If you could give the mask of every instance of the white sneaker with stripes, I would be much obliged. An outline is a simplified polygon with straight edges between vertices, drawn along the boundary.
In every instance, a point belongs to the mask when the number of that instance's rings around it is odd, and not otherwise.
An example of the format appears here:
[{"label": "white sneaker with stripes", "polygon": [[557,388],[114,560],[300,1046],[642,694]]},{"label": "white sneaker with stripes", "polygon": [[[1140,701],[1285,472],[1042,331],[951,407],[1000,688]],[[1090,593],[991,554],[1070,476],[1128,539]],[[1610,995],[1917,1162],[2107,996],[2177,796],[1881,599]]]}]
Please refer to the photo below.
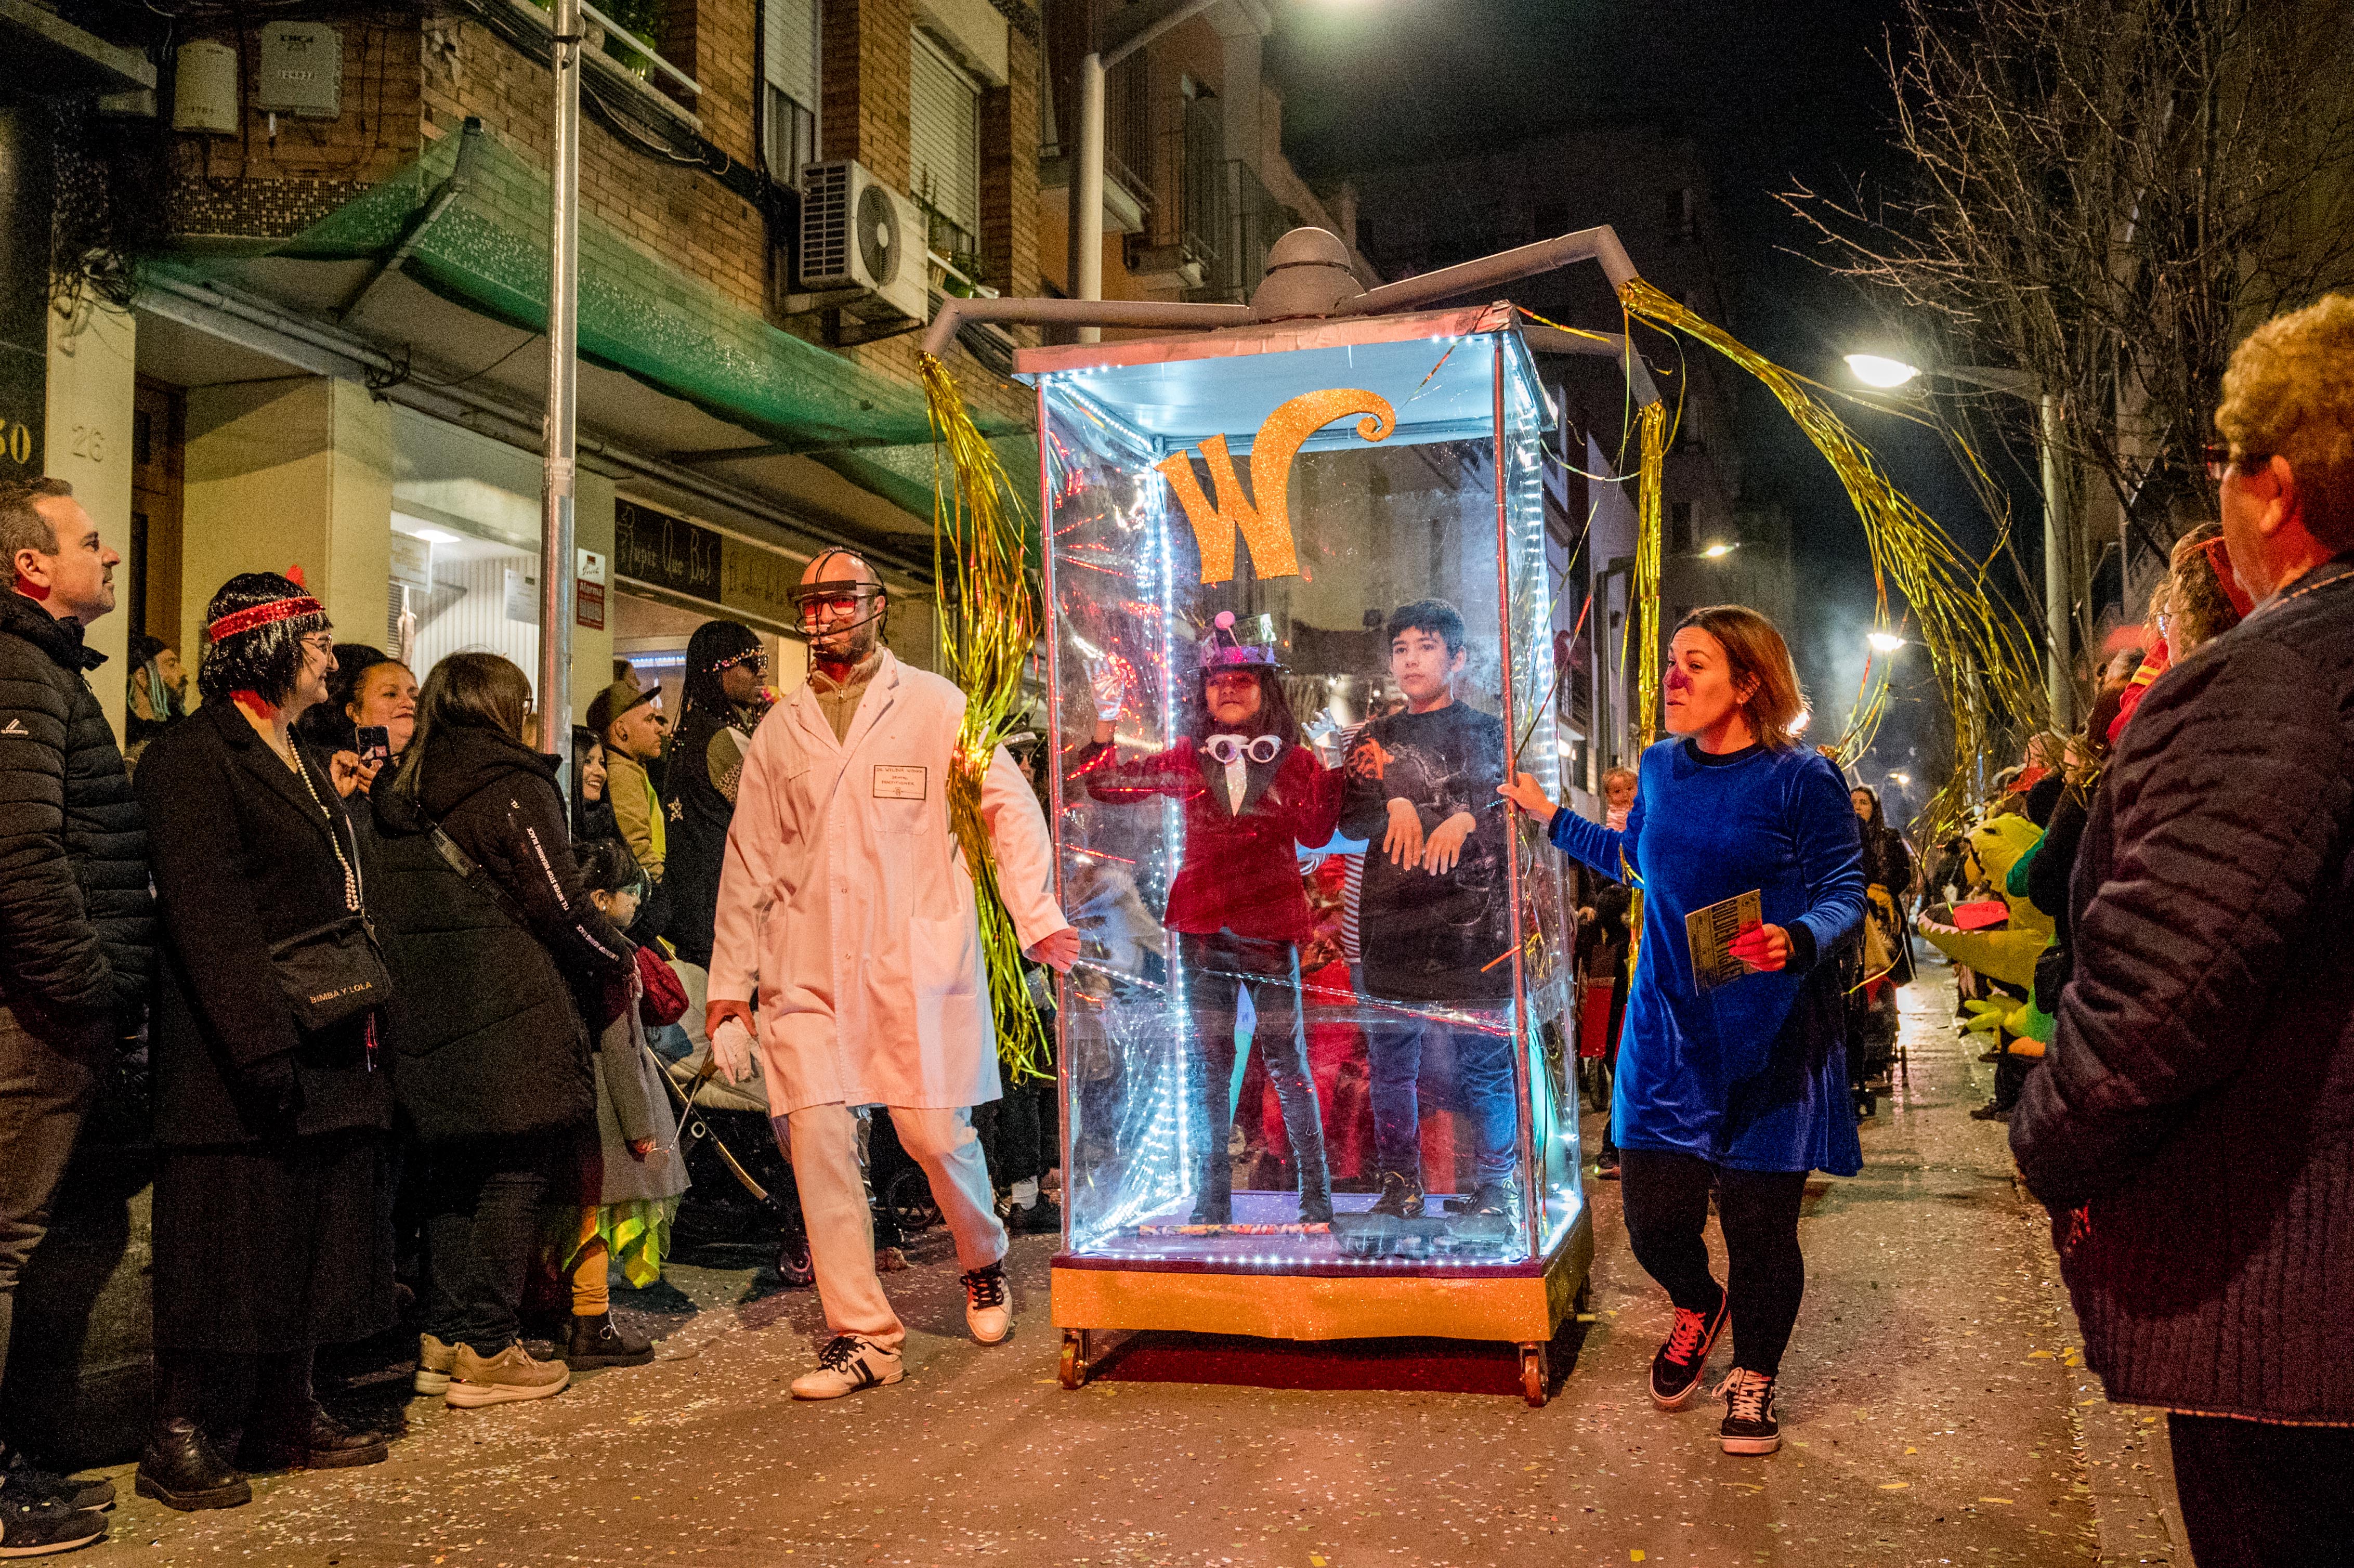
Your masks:
[{"label": "white sneaker with stripes", "polygon": [[821,1352],[817,1368],[794,1380],[790,1389],[796,1399],[817,1400],[838,1398],[864,1389],[898,1383],[904,1374],[902,1355],[863,1335],[839,1335]]}]

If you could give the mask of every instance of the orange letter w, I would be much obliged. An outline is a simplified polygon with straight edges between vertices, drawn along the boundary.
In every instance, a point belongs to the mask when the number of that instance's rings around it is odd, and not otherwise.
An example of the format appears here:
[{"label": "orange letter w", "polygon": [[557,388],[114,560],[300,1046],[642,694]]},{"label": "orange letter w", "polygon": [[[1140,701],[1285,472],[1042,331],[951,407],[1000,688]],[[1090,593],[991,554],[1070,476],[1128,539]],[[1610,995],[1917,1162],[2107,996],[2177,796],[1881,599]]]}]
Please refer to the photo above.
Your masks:
[{"label": "orange letter w", "polygon": [[1212,507],[1185,453],[1175,453],[1155,465],[1179,498],[1196,535],[1204,585],[1233,579],[1237,530],[1247,546],[1257,577],[1268,578],[1299,575],[1294,535],[1288,517],[1287,496],[1290,469],[1299,451],[1314,431],[1349,414],[1359,414],[1357,435],[1371,442],[1385,439],[1396,427],[1393,407],[1376,393],[1361,389],[1326,389],[1302,395],[1279,406],[1259,428],[1250,456],[1252,498],[1244,492],[1223,433],[1202,440],[1197,448],[1208,467],[1218,502]]}]

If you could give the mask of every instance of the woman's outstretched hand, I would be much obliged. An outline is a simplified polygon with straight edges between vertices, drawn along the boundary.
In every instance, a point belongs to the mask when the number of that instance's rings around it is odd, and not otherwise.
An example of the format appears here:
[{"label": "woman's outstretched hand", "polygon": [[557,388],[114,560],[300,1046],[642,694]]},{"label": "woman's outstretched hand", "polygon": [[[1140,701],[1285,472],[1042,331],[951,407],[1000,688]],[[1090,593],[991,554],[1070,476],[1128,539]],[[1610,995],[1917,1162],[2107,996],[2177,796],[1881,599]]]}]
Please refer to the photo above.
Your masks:
[{"label": "woman's outstretched hand", "polygon": [[1726,947],[1726,954],[1762,972],[1777,972],[1787,964],[1791,944],[1787,930],[1779,925],[1762,924],[1742,931]]},{"label": "woman's outstretched hand", "polygon": [[1542,823],[1549,823],[1559,808],[1546,794],[1532,774],[1520,771],[1511,781],[1498,787],[1498,793],[1509,800],[1517,807]]}]

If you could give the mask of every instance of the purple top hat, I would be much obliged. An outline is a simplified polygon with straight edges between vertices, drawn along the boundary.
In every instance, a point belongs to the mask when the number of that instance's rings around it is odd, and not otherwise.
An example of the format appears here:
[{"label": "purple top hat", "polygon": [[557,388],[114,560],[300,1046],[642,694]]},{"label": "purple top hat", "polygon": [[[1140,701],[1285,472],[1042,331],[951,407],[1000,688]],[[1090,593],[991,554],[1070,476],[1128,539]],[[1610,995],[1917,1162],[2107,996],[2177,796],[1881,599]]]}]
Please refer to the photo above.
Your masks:
[{"label": "purple top hat", "polygon": [[[1271,616],[1263,613],[1254,617],[1243,630],[1238,630],[1235,614],[1230,610],[1218,612],[1208,633],[1198,643],[1200,665],[1204,673],[1231,669],[1280,668]],[[1244,630],[1257,641],[1244,641]]]}]

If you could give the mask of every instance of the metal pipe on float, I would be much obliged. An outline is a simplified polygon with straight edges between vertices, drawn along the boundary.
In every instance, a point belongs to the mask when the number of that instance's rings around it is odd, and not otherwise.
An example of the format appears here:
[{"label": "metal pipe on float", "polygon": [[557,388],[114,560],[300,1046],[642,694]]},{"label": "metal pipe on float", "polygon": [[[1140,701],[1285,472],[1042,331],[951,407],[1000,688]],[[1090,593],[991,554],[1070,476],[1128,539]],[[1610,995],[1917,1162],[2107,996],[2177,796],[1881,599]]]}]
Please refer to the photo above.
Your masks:
[{"label": "metal pipe on float", "polygon": [[922,342],[923,351],[938,358],[945,355],[958,327],[965,322],[994,322],[1047,325],[1082,325],[1204,331],[1250,324],[1253,317],[1247,305],[1119,300],[995,299],[945,297]]},{"label": "metal pipe on float", "polygon": [[1339,305],[1336,315],[1390,313],[1485,290],[1588,260],[1599,262],[1614,291],[1639,276],[1629,256],[1611,228],[1606,224],[1376,287]]}]

